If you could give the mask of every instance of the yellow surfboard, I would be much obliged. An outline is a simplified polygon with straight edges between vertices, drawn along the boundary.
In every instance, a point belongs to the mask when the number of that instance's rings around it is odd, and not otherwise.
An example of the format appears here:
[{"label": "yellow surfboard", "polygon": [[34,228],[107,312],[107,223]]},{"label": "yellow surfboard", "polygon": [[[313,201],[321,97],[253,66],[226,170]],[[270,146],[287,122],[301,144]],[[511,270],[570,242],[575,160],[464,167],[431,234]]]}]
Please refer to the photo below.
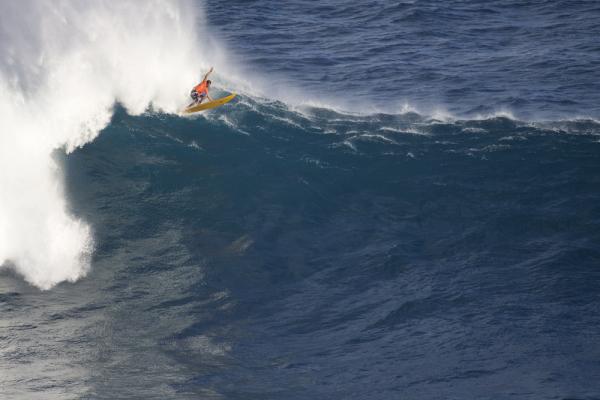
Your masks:
[{"label": "yellow surfboard", "polygon": [[188,114],[197,112],[217,107],[227,103],[231,101],[236,95],[236,93],[231,93],[230,95],[211,101],[199,104],[194,105],[188,108],[183,111],[184,114]]}]

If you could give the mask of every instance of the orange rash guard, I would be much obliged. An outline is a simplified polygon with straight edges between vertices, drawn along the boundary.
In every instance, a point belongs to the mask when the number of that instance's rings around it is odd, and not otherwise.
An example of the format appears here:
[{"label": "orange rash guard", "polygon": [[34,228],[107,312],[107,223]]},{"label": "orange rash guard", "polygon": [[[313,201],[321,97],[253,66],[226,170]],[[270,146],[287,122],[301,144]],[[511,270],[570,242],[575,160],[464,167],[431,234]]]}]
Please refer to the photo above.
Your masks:
[{"label": "orange rash guard", "polygon": [[204,80],[194,88],[199,95],[204,95],[208,94],[208,89],[207,82],[208,81]]}]

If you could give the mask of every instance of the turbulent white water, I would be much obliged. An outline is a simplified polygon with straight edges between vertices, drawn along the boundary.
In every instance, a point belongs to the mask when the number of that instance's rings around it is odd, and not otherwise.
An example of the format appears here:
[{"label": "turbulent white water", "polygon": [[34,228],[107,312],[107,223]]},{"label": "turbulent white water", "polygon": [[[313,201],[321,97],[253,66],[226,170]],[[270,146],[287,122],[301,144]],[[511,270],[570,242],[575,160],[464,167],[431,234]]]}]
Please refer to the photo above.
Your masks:
[{"label": "turbulent white water", "polygon": [[198,20],[201,16],[193,3],[178,1],[58,1],[30,0],[0,3],[0,266],[14,269],[29,282],[45,290],[62,281],[74,281],[87,273],[94,244],[92,230],[88,223],[70,214],[62,185],[62,174],[51,154],[58,148],[68,152],[91,141],[110,120],[114,103],[118,101],[131,113],[141,113],[151,104],[157,109],[173,112],[180,108],[190,87],[210,62],[201,55],[211,53],[208,43],[198,45]]}]

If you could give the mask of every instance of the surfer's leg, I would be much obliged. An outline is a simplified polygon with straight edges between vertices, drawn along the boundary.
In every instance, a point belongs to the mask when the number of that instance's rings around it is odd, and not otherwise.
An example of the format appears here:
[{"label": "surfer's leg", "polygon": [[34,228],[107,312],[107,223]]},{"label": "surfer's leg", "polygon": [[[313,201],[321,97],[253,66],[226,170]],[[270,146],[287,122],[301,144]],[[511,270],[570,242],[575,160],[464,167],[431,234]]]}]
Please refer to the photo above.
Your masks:
[{"label": "surfer's leg", "polygon": [[198,94],[195,89],[190,92],[190,97],[192,98],[193,102],[188,105],[188,108],[197,103],[198,103]]}]

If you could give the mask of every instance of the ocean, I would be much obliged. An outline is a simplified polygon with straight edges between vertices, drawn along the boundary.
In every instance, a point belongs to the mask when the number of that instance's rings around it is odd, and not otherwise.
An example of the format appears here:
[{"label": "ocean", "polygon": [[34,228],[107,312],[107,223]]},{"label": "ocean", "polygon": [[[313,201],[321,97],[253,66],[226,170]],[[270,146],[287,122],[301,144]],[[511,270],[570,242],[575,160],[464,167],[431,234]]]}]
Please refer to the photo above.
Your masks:
[{"label": "ocean", "polygon": [[[391,1],[291,0],[171,1],[29,0],[0,4],[0,399],[600,399],[600,23],[600,3],[587,0]],[[189,91],[213,65],[211,97],[239,93],[230,104],[191,116],[182,116]]]}]

